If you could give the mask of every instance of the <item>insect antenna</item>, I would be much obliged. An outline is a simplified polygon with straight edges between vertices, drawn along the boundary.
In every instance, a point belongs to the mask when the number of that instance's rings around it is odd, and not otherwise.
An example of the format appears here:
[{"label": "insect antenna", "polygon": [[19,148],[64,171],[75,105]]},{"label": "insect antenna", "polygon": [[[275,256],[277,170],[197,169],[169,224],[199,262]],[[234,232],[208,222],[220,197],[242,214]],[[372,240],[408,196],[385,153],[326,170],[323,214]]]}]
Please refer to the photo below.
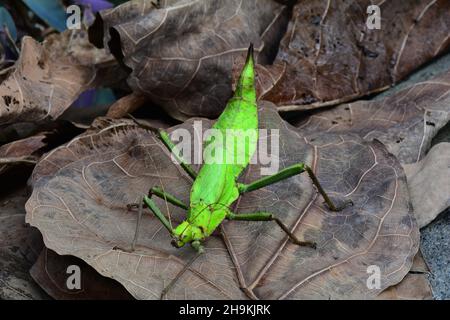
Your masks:
[{"label": "insect antenna", "polygon": [[216,202],[215,205],[220,205],[224,207],[229,210],[231,210],[230,206],[228,205],[223,204],[218,202]]},{"label": "insect antenna", "polygon": [[[171,228],[173,231],[172,219],[171,221],[171,216],[168,204],[167,198],[166,198],[164,186],[160,178],[161,186],[161,188],[163,192],[164,197],[164,201],[166,209],[169,222]],[[158,174],[159,176],[159,171]]]},{"label": "insect antenna", "polygon": [[[195,221],[196,218],[205,210],[210,206],[207,206],[204,208],[194,216],[192,220]],[[181,233],[182,234],[185,232],[188,227],[188,225],[186,225],[186,226]]]}]

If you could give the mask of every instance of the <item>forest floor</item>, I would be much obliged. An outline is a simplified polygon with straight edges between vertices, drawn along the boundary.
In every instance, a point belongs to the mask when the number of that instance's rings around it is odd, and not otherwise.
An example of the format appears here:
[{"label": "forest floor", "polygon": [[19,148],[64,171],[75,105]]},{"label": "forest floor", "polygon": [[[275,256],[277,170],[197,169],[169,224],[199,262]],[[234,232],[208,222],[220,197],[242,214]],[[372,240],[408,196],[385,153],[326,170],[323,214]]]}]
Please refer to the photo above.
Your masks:
[{"label": "forest floor", "polygon": [[[437,219],[427,226],[421,229],[421,250],[431,272],[429,277],[435,299],[450,299],[450,209],[439,215]],[[373,98],[378,99],[394,93],[417,82],[425,81],[449,70],[450,70],[450,54],[447,54],[420,69],[403,82],[389,90]],[[433,140],[433,145],[442,142],[450,142],[450,125],[446,125]]]},{"label": "forest floor", "polygon": [[[0,186],[0,220],[13,216],[18,219],[8,219],[13,225],[9,226],[12,234],[20,232],[23,236],[11,236],[10,240],[20,243],[10,243],[0,246],[0,299],[48,299],[47,295],[34,282],[29,274],[29,270],[41,249],[30,244],[30,233],[38,233],[31,237],[36,245],[40,241],[38,231],[24,225],[25,211],[24,207],[28,194],[24,187],[28,172],[23,172],[18,176],[14,174],[2,181],[9,181],[7,185]],[[429,278],[435,299],[450,299],[450,209],[443,213],[433,222],[421,230],[421,249],[424,257],[431,271]],[[415,83],[429,79],[450,69],[450,54],[447,54],[422,68],[400,84],[385,92],[371,98],[378,99],[387,96]],[[450,125],[446,125],[433,140],[433,145],[442,142],[450,142]]]}]

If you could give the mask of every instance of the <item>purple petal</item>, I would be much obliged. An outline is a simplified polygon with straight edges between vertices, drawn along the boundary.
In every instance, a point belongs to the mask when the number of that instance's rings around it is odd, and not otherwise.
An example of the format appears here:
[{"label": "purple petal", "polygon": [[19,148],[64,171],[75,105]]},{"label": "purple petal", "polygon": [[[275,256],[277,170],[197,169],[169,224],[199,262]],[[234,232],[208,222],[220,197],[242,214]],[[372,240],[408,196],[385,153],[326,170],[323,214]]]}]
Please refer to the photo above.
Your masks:
[{"label": "purple petal", "polygon": [[106,0],[75,0],[74,3],[80,5],[87,7],[90,7],[93,13],[95,13],[99,11],[111,8],[115,6],[113,4]]},{"label": "purple petal", "polygon": [[73,107],[77,108],[81,108],[88,107],[94,103],[96,94],[96,89],[89,89],[81,94],[78,98],[73,104]]}]

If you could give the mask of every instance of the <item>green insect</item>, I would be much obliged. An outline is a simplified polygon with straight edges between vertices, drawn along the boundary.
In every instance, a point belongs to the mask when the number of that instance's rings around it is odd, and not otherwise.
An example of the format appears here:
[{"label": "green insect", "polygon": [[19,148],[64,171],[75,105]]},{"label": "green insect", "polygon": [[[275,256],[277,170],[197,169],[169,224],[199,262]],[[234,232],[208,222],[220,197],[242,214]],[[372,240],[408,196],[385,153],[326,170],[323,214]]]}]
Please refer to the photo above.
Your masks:
[{"label": "green insect", "polygon": [[[224,163],[210,163],[206,160],[197,174],[191,166],[175,155],[181,166],[194,181],[191,189],[189,206],[158,187],[151,188],[148,195],[143,197],[143,203],[131,205],[139,208],[136,231],[131,250],[134,251],[144,205],[149,208],[169,232],[172,238],[172,245],[179,248],[189,244],[197,251],[197,255],[181,270],[175,279],[163,290],[162,298],[177,280],[190,266],[198,256],[204,252],[203,243],[218,227],[224,220],[255,221],[272,221],[278,224],[294,244],[315,249],[316,245],[312,242],[299,240],[289,229],[286,225],[270,212],[241,213],[237,214],[231,211],[230,207],[242,194],[256,190],[306,171],[318,191],[323,197],[330,210],[337,211],[341,209],[336,207],[327,195],[310,167],[303,163],[299,163],[286,168],[271,176],[264,177],[250,184],[242,184],[237,182],[238,177],[248,165],[256,149],[256,141],[236,141],[237,145],[243,142],[245,151],[240,162],[234,164]],[[257,138],[258,132],[258,119],[255,84],[255,76],[253,52],[253,46],[251,45],[233,97],[228,102],[225,109],[212,128],[222,132],[226,138],[227,129],[248,130],[253,131]],[[159,197],[170,203],[187,211],[186,219],[174,228],[152,199],[153,195]],[[168,133],[162,130],[157,130],[157,134],[168,149],[172,152],[176,146],[170,139]],[[151,130],[155,130],[144,125],[135,120],[139,125]],[[225,148],[223,152],[229,152]],[[208,145],[206,141],[204,148]]]}]

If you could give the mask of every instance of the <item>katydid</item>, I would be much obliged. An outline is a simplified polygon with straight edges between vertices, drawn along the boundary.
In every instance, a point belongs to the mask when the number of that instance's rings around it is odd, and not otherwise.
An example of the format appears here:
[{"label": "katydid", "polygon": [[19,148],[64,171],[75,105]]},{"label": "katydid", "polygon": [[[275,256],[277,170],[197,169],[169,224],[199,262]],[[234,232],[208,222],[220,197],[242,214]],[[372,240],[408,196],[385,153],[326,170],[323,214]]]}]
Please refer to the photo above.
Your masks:
[{"label": "katydid", "polygon": [[[143,197],[143,202],[131,206],[139,206],[139,215],[137,220],[136,231],[131,250],[135,248],[142,213],[144,205],[149,208],[169,232],[172,238],[172,245],[179,248],[189,244],[197,251],[197,255],[184,267],[173,281],[163,290],[162,298],[168,290],[204,250],[203,243],[218,227],[225,220],[256,221],[272,221],[278,224],[293,243],[315,249],[316,245],[312,241],[300,241],[289,228],[271,212],[233,213],[229,208],[242,194],[256,190],[306,171],[318,191],[323,197],[330,210],[337,211],[341,209],[336,207],[322,188],[312,169],[304,163],[299,163],[288,167],[271,176],[264,177],[250,184],[237,183],[237,179],[247,166],[256,150],[256,141],[236,141],[245,145],[243,159],[238,163],[210,163],[205,160],[198,173],[180,157],[176,157],[181,166],[194,181],[191,189],[189,206],[156,186],[150,189],[149,194]],[[214,129],[221,131],[225,134],[227,129],[251,130],[258,137],[258,117],[256,97],[253,46],[251,45],[248,51],[247,58],[239,79],[233,96],[228,102],[225,109],[213,126]],[[187,211],[186,219],[174,228],[153,200],[153,196],[159,197],[170,203]],[[167,132],[157,129],[157,135],[168,149],[172,152],[175,146]],[[135,120],[139,125],[154,131],[155,129],[149,128]]]}]

